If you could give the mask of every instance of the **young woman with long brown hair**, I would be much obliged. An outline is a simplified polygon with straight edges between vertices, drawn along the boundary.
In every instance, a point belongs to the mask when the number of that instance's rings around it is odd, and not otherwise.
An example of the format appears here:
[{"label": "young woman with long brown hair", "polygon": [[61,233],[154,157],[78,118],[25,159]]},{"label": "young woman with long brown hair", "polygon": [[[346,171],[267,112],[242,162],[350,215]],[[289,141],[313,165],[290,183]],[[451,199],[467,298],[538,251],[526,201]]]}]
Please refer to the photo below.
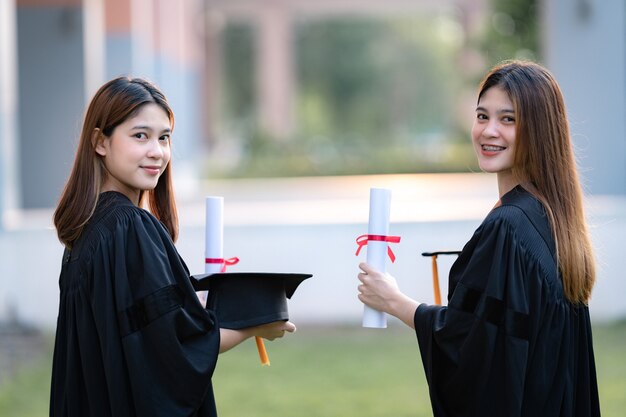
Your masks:
[{"label": "young woman with long brown hair", "polygon": [[594,258],[584,215],[582,192],[577,174],[563,97],[557,82],[547,69],[533,62],[507,61],[493,68],[481,83],[472,133],[472,140],[481,170],[497,174],[499,200],[463,249],[450,271],[447,307],[419,303],[401,292],[392,278],[384,275],[363,262],[360,266],[359,299],[367,305],[397,317],[416,331],[435,416],[600,416],[588,304],[595,278]]},{"label": "young woman with long brown hair", "polygon": [[249,337],[258,336],[272,340],[296,329],[292,323],[283,321],[238,330],[220,329],[213,313],[202,306],[191,285],[189,271],[174,246],[178,232],[178,222],[171,176],[171,137],[174,121],[173,113],[164,96],[154,85],[142,79],[121,77],[104,84],[94,96],[87,110],[73,168],[54,215],[58,236],[65,247],[60,278],[60,302],[53,362],[50,415],[77,417],[102,416],[217,416],[211,381],[219,353],[230,349]]}]

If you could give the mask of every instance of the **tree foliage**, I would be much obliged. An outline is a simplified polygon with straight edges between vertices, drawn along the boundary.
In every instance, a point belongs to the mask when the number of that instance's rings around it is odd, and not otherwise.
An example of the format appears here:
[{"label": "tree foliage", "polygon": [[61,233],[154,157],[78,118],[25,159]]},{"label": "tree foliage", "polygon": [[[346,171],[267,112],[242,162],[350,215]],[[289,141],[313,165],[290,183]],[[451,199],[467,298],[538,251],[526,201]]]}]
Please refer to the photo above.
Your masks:
[{"label": "tree foliage", "polygon": [[539,41],[540,37],[539,28],[539,8],[537,0],[491,0],[492,10],[486,21],[485,33],[479,45],[490,66],[502,60],[515,58],[526,59],[539,59]]},{"label": "tree foliage", "polygon": [[[467,105],[464,101],[486,69],[500,60],[514,58],[537,58],[539,46],[537,0],[491,0],[491,11],[484,16],[484,28],[470,33],[464,23],[463,10],[459,8],[406,16],[349,16],[300,19],[293,22],[294,73],[296,81],[296,129],[287,141],[279,141],[259,129],[255,72],[255,26],[250,22],[228,24],[224,34],[225,96],[221,125],[223,136],[237,142],[243,156],[234,175],[291,175],[399,172],[466,171],[473,168],[475,163],[467,135],[467,126],[459,121],[468,118],[458,113],[458,108]],[[467,56],[478,57],[471,69],[463,66]]]}]

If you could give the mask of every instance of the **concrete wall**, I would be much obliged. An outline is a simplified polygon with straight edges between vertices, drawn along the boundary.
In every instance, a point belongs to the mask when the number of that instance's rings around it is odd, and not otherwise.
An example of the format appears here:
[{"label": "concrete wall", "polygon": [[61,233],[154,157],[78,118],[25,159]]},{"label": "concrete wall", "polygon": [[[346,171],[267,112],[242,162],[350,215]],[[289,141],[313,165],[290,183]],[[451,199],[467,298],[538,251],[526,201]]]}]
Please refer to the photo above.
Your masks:
[{"label": "concrete wall", "polygon": [[85,101],[83,62],[82,9],[77,6],[42,7],[21,7],[17,9],[19,82],[20,177],[21,175],[22,208],[38,208],[55,206],[72,164],[83,114]]},{"label": "concrete wall", "polygon": [[553,71],[563,90],[571,123],[572,135],[577,148],[580,169],[587,188],[592,194],[609,194],[626,195],[626,2],[619,0],[545,0],[543,4],[543,39],[547,66]]},{"label": "concrete wall", "polygon": [[19,183],[17,154],[18,150],[17,105],[17,96],[16,27],[16,13],[14,0],[0,1],[0,149],[3,149],[0,153],[0,232],[8,221],[11,213],[19,207]]}]

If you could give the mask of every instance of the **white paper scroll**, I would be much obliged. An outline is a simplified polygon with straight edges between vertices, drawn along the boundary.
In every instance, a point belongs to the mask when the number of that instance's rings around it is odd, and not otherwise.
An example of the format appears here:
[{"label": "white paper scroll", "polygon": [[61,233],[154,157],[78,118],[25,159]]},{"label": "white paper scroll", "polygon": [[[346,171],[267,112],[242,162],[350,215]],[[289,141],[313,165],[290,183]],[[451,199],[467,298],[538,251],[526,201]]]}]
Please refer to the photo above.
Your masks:
[{"label": "white paper scroll", "polygon": [[[376,235],[389,236],[389,225],[391,193],[390,189],[374,188],[370,188],[370,195],[368,235]],[[367,244],[367,255],[366,259],[367,263],[384,274],[386,271],[386,264],[388,247],[389,243],[385,241],[378,241],[370,240]],[[364,304],[362,322],[362,326],[372,328],[387,328],[387,317],[385,313],[371,308]]]},{"label": "white paper scroll", "polygon": [[[205,226],[205,273],[216,273],[221,272],[224,264],[223,253],[223,197],[215,196],[206,197],[206,209],[205,213],[206,217]],[[206,305],[207,291],[197,293],[200,299],[202,304]]]},{"label": "white paper scroll", "polygon": [[223,264],[223,197],[210,196],[206,197],[205,248],[205,258],[207,261],[205,264],[205,273],[216,273],[221,271]]}]

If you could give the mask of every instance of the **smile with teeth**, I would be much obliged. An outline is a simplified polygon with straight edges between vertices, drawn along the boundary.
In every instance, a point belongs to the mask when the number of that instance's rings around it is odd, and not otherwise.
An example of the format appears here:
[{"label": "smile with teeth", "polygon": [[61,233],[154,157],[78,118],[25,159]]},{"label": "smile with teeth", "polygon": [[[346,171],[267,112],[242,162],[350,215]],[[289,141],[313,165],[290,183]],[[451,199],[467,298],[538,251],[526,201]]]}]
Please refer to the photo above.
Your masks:
[{"label": "smile with teeth", "polygon": [[505,147],[493,145],[481,145],[481,148],[485,151],[492,152],[505,150],[507,148]]}]

